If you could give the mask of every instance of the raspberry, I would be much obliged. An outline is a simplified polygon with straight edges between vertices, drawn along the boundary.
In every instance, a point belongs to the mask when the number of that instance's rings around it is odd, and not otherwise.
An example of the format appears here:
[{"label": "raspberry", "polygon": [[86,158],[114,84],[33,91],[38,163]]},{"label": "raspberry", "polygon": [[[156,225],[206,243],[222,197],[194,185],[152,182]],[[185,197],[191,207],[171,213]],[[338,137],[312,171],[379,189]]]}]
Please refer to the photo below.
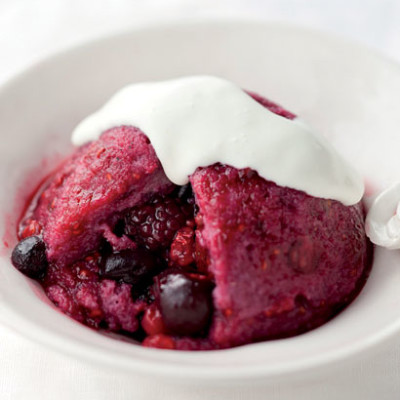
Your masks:
[{"label": "raspberry", "polygon": [[147,335],[151,336],[152,335],[161,334],[165,332],[165,329],[160,311],[154,303],[148,307],[145,312],[142,319],[141,324],[143,328]]},{"label": "raspberry", "polygon": [[140,244],[152,251],[165,249],[169,247],[177,231],[188,223],[193,219],[194,210],[192,205],[185,199],[170,197],[163,198],[157,197],[150,202],[144,205],[132,208],[125,216],[124,220],[125,225],[124,233]]},{"label": "raspberry", "polygon": [[183,267],[188,266],[194,262],[194,250],[195,252],[194,232],[192,228],[188,227],[183,227],[177,232],[173,241],[171,245],[170,254],[170,259],[172,263],[178,266]]},{"label": "raspberry", "polygon": [[148,347],[164,349],[174,349],[175,347],[175,343],[173,338],[167,335],[161,334],[155,334],[157,335],[152,335],[145,338],[142,344],[144,347]]}]

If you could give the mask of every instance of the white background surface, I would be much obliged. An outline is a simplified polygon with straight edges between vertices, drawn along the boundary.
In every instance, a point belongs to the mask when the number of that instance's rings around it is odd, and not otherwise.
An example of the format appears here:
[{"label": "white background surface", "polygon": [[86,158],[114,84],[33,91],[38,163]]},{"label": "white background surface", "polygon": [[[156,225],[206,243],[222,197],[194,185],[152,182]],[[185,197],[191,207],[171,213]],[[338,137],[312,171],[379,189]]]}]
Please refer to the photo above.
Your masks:
[{"label": "white background surface", "polygon": [[[107,0],[103,1],[53,0],[0,0],[0,84],[35,61],[53,52],[97,36],[120,31],[139,24],[154,23],[170,18],[255,16],[271,20],[287,21],[337,33],[370,45],[400,62],[400,1],[394,0],[220,0]],[[51,352],[20,337],[0,325],[0,400],[17,399],[94,399],[173,399],[177,400],[218,399],[320,399],[370,399],[391,400],[400,398],[400,338],[388,343],[373,356],[360,356],[344,368],[338,368],[328,374],[321,373],[308,381],[277,383],[267,386],[238,386],[234,393],[223,387],[217,389],[177,386],[133,376],[122,376],[112,372],[99,369]]]}]

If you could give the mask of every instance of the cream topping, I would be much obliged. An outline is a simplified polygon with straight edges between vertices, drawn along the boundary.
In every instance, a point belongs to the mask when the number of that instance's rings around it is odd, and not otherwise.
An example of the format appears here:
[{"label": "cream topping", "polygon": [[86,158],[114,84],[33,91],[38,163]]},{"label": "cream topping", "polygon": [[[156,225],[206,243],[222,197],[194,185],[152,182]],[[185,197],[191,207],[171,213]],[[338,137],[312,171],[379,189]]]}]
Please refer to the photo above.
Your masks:
[{"label": "cream topping", "polygon": [[167,81],[132,84],[118,91],[101,109],[84,119],[74,130],[71,141],[77,146],[96,139],[106,130],[115,126],[128,125],[135,126],[148,136],[168,178],[177,185],[188,183],[188,178],[199,166],[207,166],[218,162],[240,168],[248,167],[254,169],[263,177],[280,185],[304,191],[313,196],[337,200],[347,205],[355,204],[361,199],[364,189],[363,182],[357,173],[322,136],[318,135],[303,123],[286,119],[271,112],[254,100],[239,87],[229,81],[211,76],[192,76]]},{"label": "cream topping", "polygon": [[400,183],[396,183],[380,193],[373,202],[368,212],[366,220],[366,231],[367,235],[374,244],[391,249],[396,249],[400,248]]}]

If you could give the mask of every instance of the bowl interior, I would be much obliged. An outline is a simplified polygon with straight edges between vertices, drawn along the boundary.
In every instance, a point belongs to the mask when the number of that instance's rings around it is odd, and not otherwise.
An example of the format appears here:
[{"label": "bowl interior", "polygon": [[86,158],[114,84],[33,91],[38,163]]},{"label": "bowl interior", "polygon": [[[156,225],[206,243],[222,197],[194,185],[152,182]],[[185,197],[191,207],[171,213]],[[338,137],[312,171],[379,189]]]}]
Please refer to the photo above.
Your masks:
[{"label": "bowl interior", "polygon": [[71,151],[70,132],[79,121],[106,101],[111,94],[127,83],[197,74],[213,74],[233,80],[244,88],[258,92],[292,110],[329,138],[345,157],[360,170],[372,192],[395,181],[400,162],[396,147],[400,117],[400,68],[366,49],[339,39],[298,28],[252,22],[203,22],[191,24],[177,24],[137,30],[91,43],[55,56],[33,67],[0,89],[1,168],[0,217],[0,234],[4,241],[0,262],[0,313],[2,321],[31,338],[64,352],[110,367],[168,377],[216,380],[275,376],[293,373],[337,361],[379,342],[400,329],[400,267],[400,252],[376,251],[371,277],[359,297],[343,312],[324,326],[298,337],[250,345],[229,350],[200,353],[174,352],[147,349],[97,333],[64,316],[50,305],[39,287],[18,273],[9,262],[10,250],[16,242],[15,227],[27,195],[63,155]]}]

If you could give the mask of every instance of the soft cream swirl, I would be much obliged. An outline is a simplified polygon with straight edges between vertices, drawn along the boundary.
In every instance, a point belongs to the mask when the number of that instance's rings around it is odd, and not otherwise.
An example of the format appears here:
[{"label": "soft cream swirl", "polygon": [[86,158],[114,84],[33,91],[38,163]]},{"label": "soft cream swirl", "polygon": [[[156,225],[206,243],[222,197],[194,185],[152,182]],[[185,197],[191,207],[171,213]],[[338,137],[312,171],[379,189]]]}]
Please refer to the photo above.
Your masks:
[{"label": "soft cream swirl", "polygon": [[400,183],[396,183],[387,189],[381,192],[376,198],[372,204],[367,215],[366,222],[366,229],[367,235],[374,244],[391,249],[396,249],[400,248]]},{"label": "soft cream swirl", "polygon": [[106,129],[122,125],[132,125],[142,130],[149,138],[169,179],[180,186],[187,183],[188,177],[197,167],[210,165],[219,162],[239,168],[251,167],[263,177],[280,185],[304,191],[313,196],[338,200],[346,205],[356,204],[361,198],[364,190],[363,183],[356,171],[347,163],[323,137],[318,135],[303,123],[292,121],[272,113],[231,82],[213,76],[193,76],[167,81],[135,84],[127,86],[118,92],[97,112],[83,120],[74,130],[72,138],[74,144],[79,145],[98,138]]}]

